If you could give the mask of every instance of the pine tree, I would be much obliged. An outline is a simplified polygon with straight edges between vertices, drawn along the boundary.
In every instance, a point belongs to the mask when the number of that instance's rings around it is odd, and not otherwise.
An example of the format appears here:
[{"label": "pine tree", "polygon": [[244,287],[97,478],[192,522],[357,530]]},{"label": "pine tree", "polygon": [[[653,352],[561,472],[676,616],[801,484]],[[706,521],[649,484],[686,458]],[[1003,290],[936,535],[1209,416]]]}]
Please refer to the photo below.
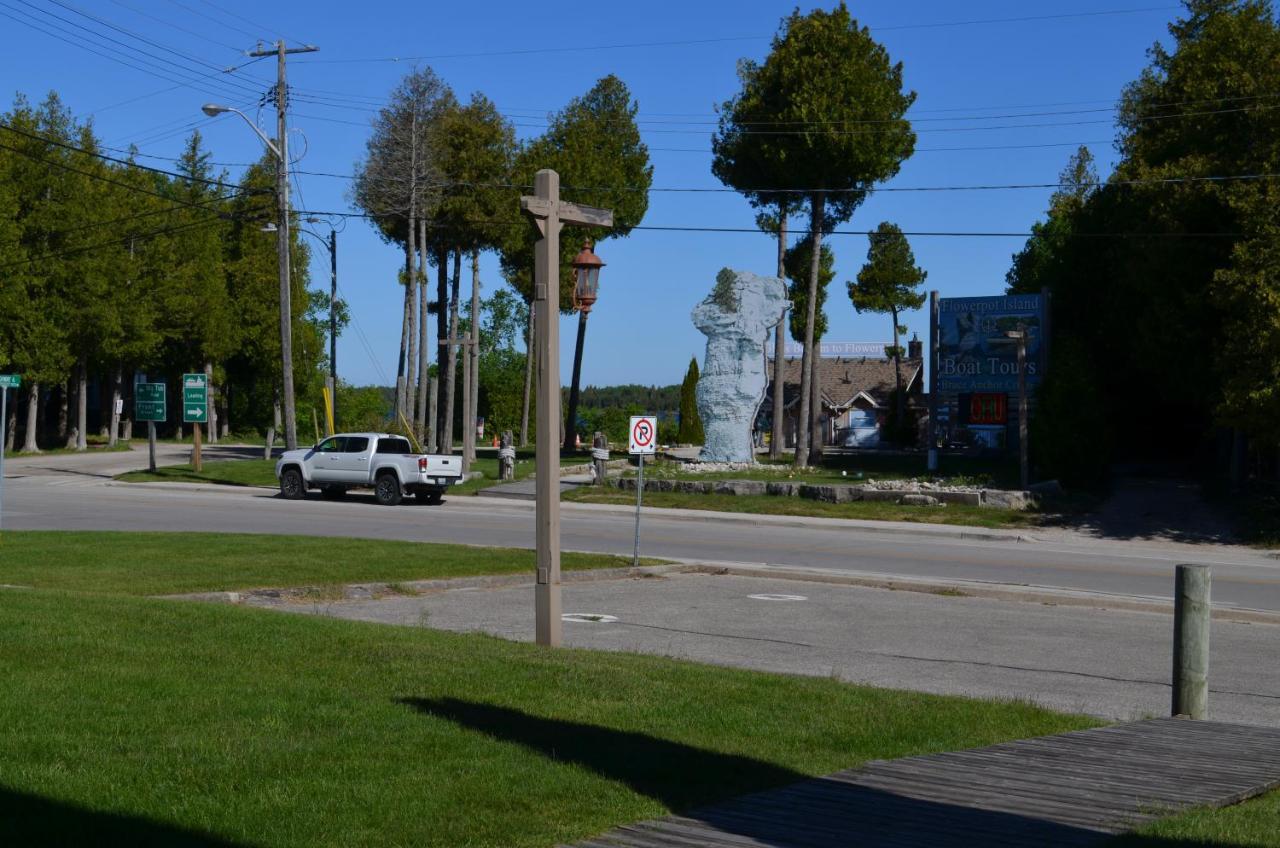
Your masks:
[{"label": "pine tree", "polygon": [[700,445],[705,441],[704,429],[698,410],[696,400],[696,390],[699,377],[699,366],[695,356],[691,361],[680,390],[680,417],[678,439],[681,444]]}]

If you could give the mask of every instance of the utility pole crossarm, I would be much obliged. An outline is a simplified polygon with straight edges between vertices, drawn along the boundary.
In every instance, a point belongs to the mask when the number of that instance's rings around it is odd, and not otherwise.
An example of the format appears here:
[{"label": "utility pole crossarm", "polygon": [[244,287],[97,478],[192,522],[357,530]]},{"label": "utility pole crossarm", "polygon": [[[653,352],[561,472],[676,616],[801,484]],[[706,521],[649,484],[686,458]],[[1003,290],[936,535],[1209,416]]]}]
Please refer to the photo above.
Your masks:
[{"label": "utility pole crossarm", "polygon": [[306,45],[296,48],[286,48],[282,51],[277,47],[273,47],[269,49],[262,47],[244,54],[250,57],[261,57],[277,55],[281,52],[291,54],[317,52],[319,48],[313,45]]}]

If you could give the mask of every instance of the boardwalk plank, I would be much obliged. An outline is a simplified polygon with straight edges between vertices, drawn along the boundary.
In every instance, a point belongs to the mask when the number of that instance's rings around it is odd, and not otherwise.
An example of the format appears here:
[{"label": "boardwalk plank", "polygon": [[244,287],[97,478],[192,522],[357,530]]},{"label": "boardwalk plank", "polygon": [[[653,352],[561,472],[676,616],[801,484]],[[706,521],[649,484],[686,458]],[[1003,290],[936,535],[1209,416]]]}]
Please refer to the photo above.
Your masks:
[{"label": "boardwalk plank", "polygon": [[627,825],[578,844],[576,848],[739,848],[945,848],[980,845],[996,848],[1030,848],[1043,845],[1085,848],[1157,816],[1195,806],[1231,804],[1280,785],[1280,729],[1174,719],[1152,720],[998,744],[984,748],[865,763],[862,767],[743,796],[688,813]]}]

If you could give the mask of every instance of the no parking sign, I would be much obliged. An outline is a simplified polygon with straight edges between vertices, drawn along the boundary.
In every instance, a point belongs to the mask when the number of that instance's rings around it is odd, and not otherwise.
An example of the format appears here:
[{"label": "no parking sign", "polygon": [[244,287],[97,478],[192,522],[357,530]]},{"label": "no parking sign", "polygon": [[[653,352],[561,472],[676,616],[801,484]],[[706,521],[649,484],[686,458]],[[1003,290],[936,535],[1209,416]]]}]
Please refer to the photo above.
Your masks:
[{"label": "no parking sign", "polygon": [[657,421],[656,416],[631,416],[630,423],[629,453],[633,455],[654,455],[656,451],[656,443]]}]

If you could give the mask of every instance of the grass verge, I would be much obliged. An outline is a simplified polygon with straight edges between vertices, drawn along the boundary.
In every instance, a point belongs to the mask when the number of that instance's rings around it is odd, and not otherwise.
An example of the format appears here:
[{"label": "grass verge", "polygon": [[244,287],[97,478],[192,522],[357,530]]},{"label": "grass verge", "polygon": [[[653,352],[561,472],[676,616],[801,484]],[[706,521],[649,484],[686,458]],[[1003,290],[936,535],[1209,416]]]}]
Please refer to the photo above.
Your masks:
[{"label": "grass verge", "polygon": [[[363,582],[391,582],[524,572],[532,575],[535,568],[533,551],[441,544],[359,539],[239,534],[6,531],[0,538],[0,584],[37,588],[137,595],[172,594],[271,587],[330,586]],[[565,552],[561,564],[566,570],[630,566],[631,558]],[[646,560],[645,564],[658,564],[662,560]]]},{"label": "grass verge", "polygon": [[[1036,527],[1045,523],[1045,516],[1038,513],[996,509],[955,504],[933,507],[902,506],[891,502],[862,501],[843,504],[835,504],[794,497],[710,495],[645,491],[643,500],[645,505],[653,507],[758,514],[859,519],[972,526],[994,529]],[[635,493],[592,487],[583,487],[563,493],[564,501],[635,505]]]},{"label": "grass verge", "polygon": [[287,615],[259,610],[36,590],[6,592],[0,607],[0,655],[7,681],[0,691],[0,841],[15,845],[349,846],[395,845],[529,848],[576,841],[614,826],[835,770],[863,761],[967,747],[1088,726],[1092,721],[1017,703],[1000,703],[850,686],[833,680],[754,673],[637,655],[569,650],[549,651],[493,638]]},{"label": "grass verge", "polygon": [[1147,824],[1135,832],[1108,841],[1104,848],[1275,848],[1280,845],[1280,789],[1238,805],[1214,809],[1199,809]]},{"label": "grass verge", "polygon": [[[949,485],[1017,487],[1019,479],[1017,462],[972,457],[942,456],[937,472],[927,472],[924,455],[898,455],[854,454],[825,456],[821,466],[792,470],[790,459],[772,460],[763,456],[757,457],[758,469],[752,470],[692,473],[685,470],[685,463],[667,460],[646,463],[646,476],[665,479],[715,480],[755,480],[821,484],[857,484],[872,480],[924,479],[937,480]],[[625,476],[635,476],[633,469]]]},{"label": "grass verge", "polygon": [[247,459],[207,461],[202,463],[202,470],[197,473],[190,464],[157,467],[155,472],[145,470],[129,472],[117,476],[116,479],[126,482],[174,482],[207,483],[240,486],[261,486],[274,488],[277,484],[274,471],[276,460]]}]

